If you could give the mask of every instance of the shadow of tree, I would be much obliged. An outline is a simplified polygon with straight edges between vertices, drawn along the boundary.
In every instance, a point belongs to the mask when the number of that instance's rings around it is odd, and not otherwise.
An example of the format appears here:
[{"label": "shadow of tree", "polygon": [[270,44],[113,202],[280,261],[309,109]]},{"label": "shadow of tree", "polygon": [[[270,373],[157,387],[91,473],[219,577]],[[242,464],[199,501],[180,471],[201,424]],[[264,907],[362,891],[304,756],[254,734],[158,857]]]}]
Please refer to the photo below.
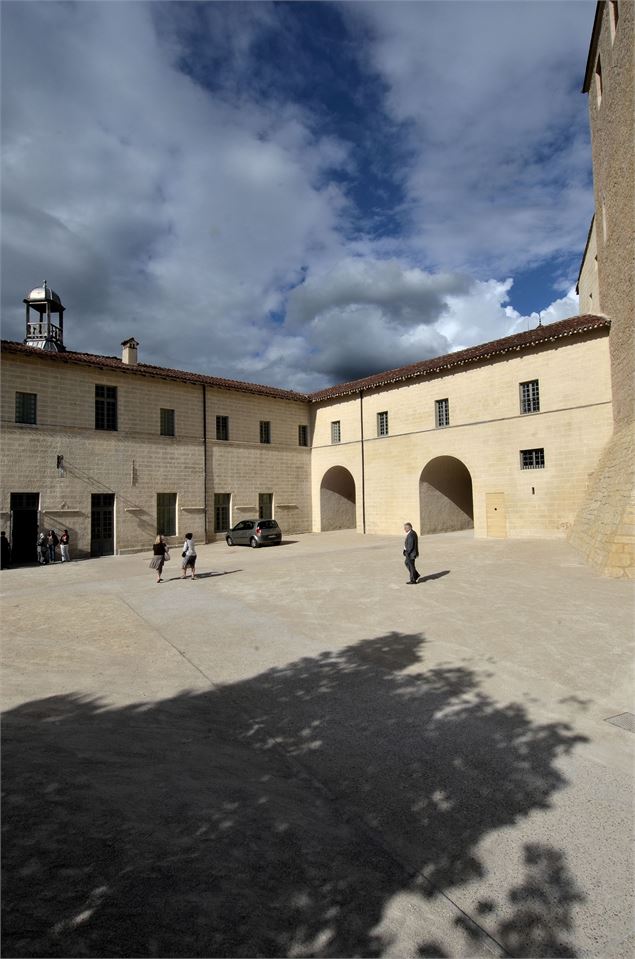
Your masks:
[{"label": "shadow of tree", "polygon": [[[381,926],[390,897],[407,890],[427,901],[485,873],[476,848],[486,833],[517,822],[534,810],[548,807],[552,794],[566,783],[554,762],[584,739],[563,723],[533,724],[520,704],[497,705],[480,688],[476,673],[456,666],[420,669],[423,636],[391,633],[333,653],[326,652],[202,694],[182,693],[168,700],[113,709],[77,693],[30,702],[4,714],[4,950],[11,956],[379,956],[388,948],[391,932]],[[527,876],[499,920],[495,902],[483,902],[463,928],[467,951],[489,936],[512,956],[573,955],[571,907],[580,898],[559,851],[537,846],[527,850]],[[433,940],[423,927],[412,955],[448,955],[446,943]]]}]

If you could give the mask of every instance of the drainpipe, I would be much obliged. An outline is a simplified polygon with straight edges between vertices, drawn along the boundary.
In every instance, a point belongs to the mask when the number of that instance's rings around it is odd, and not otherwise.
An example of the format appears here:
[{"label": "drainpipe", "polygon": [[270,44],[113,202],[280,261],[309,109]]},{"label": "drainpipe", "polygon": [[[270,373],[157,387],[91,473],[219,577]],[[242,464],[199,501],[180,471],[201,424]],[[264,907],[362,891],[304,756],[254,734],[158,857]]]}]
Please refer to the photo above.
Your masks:
[{"label": "drainpipe", "polygon": [[203,382],[202,387],[203,411],[203,438],[204,460],[204,489],[203,493],[204,499],[204,543],[207,543],[207,426],[206,403],[206,386]]},{"label": "drainpipe", "polygon": [[365,496],[365,471],[364,448],[363,404],[363,393],[361,389],[359,390],[360,408],[360,427],[361,449],[361,483],[362,505],[362,518],[363,534],[366,534]]}]

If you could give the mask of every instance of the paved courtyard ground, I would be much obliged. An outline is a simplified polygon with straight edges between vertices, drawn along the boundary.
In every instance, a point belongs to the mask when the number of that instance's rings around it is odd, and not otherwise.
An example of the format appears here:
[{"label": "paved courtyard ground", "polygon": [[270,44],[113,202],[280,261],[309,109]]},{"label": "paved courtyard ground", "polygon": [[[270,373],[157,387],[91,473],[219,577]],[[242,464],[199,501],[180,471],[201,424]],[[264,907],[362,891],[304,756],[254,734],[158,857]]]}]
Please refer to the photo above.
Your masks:
[{"label": "paved courtyard ground", "polygon": [[145,554],[2,572],[3,629],[4,956],[242,956],[329,957],[588,956],[625,959],[635,951],[633,888],[633,732],[606,720],[633,713],[633,586],[601,578],[561,541],[476,541],[464,533],[421,538],[423,583],[409,587],[399,538],[340,533],[293,536],[282,547],[260,550],[215,544],[199,548],[200,579],[181,583],[176,559],[165,567],[166,582],[156,585]]}]

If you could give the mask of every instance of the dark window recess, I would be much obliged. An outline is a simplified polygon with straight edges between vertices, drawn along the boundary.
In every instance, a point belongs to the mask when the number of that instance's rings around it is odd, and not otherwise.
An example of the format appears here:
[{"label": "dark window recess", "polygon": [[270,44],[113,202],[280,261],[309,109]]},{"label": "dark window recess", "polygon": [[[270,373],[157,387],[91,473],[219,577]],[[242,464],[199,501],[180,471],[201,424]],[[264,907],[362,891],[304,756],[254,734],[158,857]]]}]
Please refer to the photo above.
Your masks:
[{"label": "dark window recess", "polygon": [[172,409],[168,409],[160,408],[160,434],[167,436],[175,436],[175,411]]},{"label": "dark window recess", "polygon": [[95,429],[102,430],[117,431],[117,388],[98,384],[95,387]]},{"label": "dark window recess", "polygon": [[305,425],[299,425],[298,430],[298,440],[299,446],[308,447],[308,427]]},{"label": "dark window recess", "polygon": [[216,416],[216,440],[227,441],[229,440],[229,416]]},{"label": "dark window recess", "polygon": [[37,420],[37,394],[33,393],[16,392],[15,397],[15,423],[36,424]]},{"label": "dark window recess", "polygon": [[258,513],[259,517],[268,520],[272,519],[273,511],[273,493],[259,493],[259,502]]},{"label": "dark window recess", "polygon": [[271,425],[270,421],[260,421],[260,443],[267,444],[271,444]]},{"label": "dark window recess", "polygon": [[157,493],[157,533],[167,536],[176,536],[176,511],[177,493]]},{"label": "dark window recess", "polygon": [[545,467],[544,448],[537,449],[520,450],[520,465],[521,469],[537,469]]},{"label": "dark window recess", "polygon": [[216,533],[229,531],[230,526],[229,518],[230,504],[230,493],[214,494],[214,529]]},{"label": "dark window recess", "polygon": [[520,399],[521,413],[526,414],[540,411],[539,383],[538,379],[520,383]]}]

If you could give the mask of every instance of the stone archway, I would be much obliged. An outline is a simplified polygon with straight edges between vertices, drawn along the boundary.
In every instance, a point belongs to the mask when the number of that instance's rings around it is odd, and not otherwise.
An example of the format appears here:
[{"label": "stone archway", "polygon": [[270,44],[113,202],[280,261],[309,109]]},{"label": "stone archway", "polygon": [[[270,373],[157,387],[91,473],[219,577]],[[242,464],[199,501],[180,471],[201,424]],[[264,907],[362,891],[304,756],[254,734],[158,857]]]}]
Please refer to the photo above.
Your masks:
[{"label": "stone archway", "polygon": [[429,461],[421,473],[419,482],[420,504],[420,532],[424,534],[469,529],[474,527],[472,480],[468,469],[460,460],[451,456],[439,456]]},{"label": "stone archway", "polygon": [[320,501],[321,531],[329,531],[356,528],[356,499],[355,482],[352,475],[346,468],[339,466],[334,466],[325,473],[320,486]]}]

